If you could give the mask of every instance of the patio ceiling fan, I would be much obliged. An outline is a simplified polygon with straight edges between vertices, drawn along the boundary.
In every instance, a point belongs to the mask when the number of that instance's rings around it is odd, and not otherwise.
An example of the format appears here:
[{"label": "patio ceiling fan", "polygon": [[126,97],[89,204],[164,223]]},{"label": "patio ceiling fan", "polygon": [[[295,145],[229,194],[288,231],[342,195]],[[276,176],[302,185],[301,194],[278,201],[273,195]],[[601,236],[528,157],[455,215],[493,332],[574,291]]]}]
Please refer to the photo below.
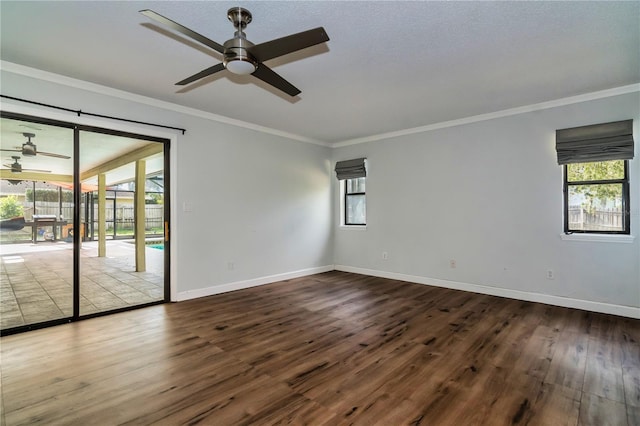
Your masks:
[{"label": "patio ceiling fan", "polygon": [[234,74],[245,75],[250,74],[293,97],[302,92],[267,66],[263,62],[328,41],[329,37],[323,27],[320,27],[258,44],[254,44],[247,39],[243,31],[252,20],[252,14],[247,10],[240,7],[235,7],[228,10],[227,17],[233,24],[236,30],[233,38],[228,40],[222,45],[204,36],[149,9],[141,10],[140,13],[213,49],[223,55],[223,62],[214,65],[176,83],[176,85],[186,85],[226,69]]},{"label": "patio ceiling fan", "polygon": [[48,152],[38,151],[36,145],[30,140],[35,137],[35,133],[23,133],[23,136],[27,138],[27,141],[20,147],[15,147],[15,149],[0,149],[0,151],[11,152],[19,152],[25,157],[40,155],[58,158],[65,159],[70,159],[70,156]]},{"label": "patio ceiling fan", "polygon": [[52,173],[51,172],[50,170],[33,169],[27,168],[23,168],[21,164],[20,164],[18,160],[22,157],[19,156],[12,156],[11,158],[15,161],[11,164],[3,164],[3,166],[11,170],[12,173],[17,173],[30,171],[31,172]]}]

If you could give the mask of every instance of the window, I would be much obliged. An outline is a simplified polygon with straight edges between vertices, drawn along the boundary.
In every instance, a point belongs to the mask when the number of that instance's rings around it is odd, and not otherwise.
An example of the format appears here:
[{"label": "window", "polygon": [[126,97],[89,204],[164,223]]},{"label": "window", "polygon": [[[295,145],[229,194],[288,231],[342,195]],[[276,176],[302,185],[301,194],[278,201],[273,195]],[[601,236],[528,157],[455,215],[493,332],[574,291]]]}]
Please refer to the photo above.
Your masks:
[{"label": "window", "polygon": [[366,178],[363,177],[347,179],[344,182],[344,225],[366,225],[366,199],[365,194]]},{"label": "window", "polygon": [[620,121],[556,130],[556,147],[558,163],[564,167],[564,233],[630,234],[630,214],[628,161],[634,158],[633,120]]},{"label": "window", "polygon": [[366,158],[351,159],[353,160],[338,161],[335,167],[336,177],[340,182],[341,196],[341,225],[350,225],[363,226],[366,225],[366,207],[365,182],[367,174],[367,163]]},{"label": "window", "polygon": [[604,161],[583,163],[573,163],[564,165],[564,233],[607,233],[630,234],[628,160],[622,160]]}]

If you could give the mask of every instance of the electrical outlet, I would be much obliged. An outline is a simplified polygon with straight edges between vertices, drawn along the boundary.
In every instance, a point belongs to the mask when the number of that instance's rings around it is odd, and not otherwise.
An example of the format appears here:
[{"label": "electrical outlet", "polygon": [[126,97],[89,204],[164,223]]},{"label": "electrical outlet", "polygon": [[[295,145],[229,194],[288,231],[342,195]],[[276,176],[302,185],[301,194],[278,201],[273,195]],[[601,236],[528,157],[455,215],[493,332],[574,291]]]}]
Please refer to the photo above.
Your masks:
[{"label": "electrical outlet", "polygon": [[549,280],[553,280],[555,278],[553,269],[552,271],[550,268],[546,273],[546,278]]},{"label": "electrical outlet", "polygon": [[227,265],[227,269],[230,270],[234,270],[234,262],[228,262]]},{"label": "electrical outlet", "polygon": [[383,253],[382,251],[382,259],[384,260],[388,260],[388,252],[384,251]]},{"label": "electrical outlet", "polygon": [[457,267],[457,263],[455,259],[451,259],[449,263],[450,264],[450,268],[455,269]]}]

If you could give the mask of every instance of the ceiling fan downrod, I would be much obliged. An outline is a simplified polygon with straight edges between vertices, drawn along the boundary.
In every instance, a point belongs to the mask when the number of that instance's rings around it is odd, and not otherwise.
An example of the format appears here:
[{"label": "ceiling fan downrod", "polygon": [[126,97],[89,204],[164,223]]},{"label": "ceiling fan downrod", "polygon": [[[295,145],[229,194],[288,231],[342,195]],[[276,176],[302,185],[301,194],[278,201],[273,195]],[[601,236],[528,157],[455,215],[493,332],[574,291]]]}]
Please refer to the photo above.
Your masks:
[{"label": "ceiling fan downrod", "polygon": [[235,7],[228,10],[227,15],[228,19],[232,22],[236,31],[233,38],[224,42],[224,54],[223,63],[227,70],[235,74],[242,75],[246,75],[251,74],[257,70],[258,61],[247,51],[255,45],[247,40],[244,31],[243,31],[252,20],[252,14],[247,10],[240,7]]}]

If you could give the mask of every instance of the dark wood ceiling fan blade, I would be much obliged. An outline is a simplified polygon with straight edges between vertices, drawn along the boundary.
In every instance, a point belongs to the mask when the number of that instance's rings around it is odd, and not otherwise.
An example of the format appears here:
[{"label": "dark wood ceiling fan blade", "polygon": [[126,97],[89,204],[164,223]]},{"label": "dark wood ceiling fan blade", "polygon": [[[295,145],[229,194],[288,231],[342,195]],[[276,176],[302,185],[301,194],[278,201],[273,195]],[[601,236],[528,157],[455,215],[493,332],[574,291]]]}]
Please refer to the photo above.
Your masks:
[{"label": "dark wood ceiling fan blade", "polygon": [[23,167],[22,172],[32,172],[47,173],[51,173],[51,170],[33,169],[28,168],[24,168]]},{"label": "dark wood ceiling fan blade", "polygon": [[286,80],[272,70],[264,64],[260,63],[257,68],[252,75],[293,97],[297,95],[302,92]]},{"label": "dark wood ceiling fan blade", "polygon": [[[37,151],[36,155],[40,155],[58,158],[65,159],[70,159],[71,157],[69,156],[60,154]],[[0,149],[0,151],[11,152],[23,152],[23,150],[21,149]]]},{"label": "dark wood ceiling fan blade", "polygon": [[15,164],[4,164],[2,165],[6,168],[1,170],[9,170],[13,173],[28,172],[30,172],[51,173],[51,170],[34,169],[28,168],[19,168],[21,169],[15,168]]},{"label": "dark wood ceiling fan blade", "polygon": [[37,155],[49,156],[50,157],[65,159],[69,159],[72,157],[65,155],[40,151],[39,152],[38,150]]},{"label": "dark wood ceiling fan blade", "polygon": [[220,63],[199,72],[179,82],[175,83],[177,85],[185,85],[191,83],[208,76],[218,72],[224,70],[225,68],[223,63]]},{"label": "dark wood ceiling fan blade", "polygon": [[140,10],[140,13],[155,21],[160,23],[193,39],[221,53],[224,53],[224,47],[218,43],[188,28],[149,9]]},{"label": "dark wood ceiling fan blade", "polygon": [[317,28],[276,39],[256,45],[248,49],[251,54],[260,62],[262,62],[318,44],[329,41],[329,37],[322,26]]}]

